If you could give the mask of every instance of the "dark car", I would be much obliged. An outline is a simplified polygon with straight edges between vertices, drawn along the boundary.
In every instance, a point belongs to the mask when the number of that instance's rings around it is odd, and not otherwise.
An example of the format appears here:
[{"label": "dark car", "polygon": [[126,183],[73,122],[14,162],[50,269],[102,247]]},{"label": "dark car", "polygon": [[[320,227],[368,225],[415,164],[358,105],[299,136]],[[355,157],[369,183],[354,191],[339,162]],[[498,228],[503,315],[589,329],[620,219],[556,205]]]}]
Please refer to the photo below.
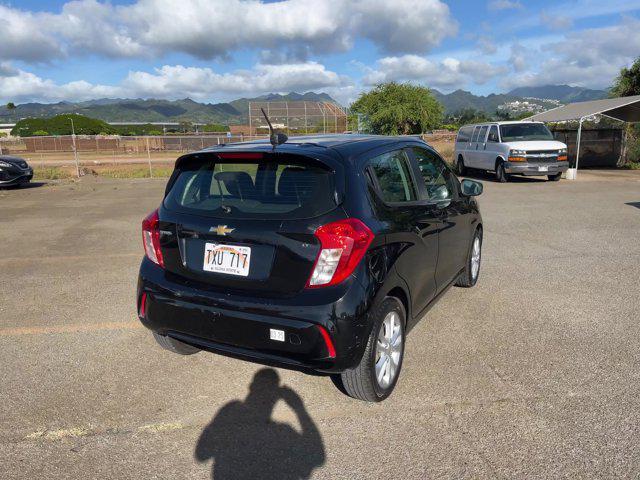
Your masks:
[{"label": "dark car", "polygon": [[17,157],[0,155],[0,187],[21,185],[25,185],[29,183],[33,177],[33,170],[24,159]]},{"label": "dark car", "polygon": [[276,148],[265,142],[251,142],[215,147],[180,157],[169,180],[162,205],[142,222],[142,234],[146,255],[140,267],[137,301],[139,317],[165,349],[182,354],[192,354],[202,349],[247,360],[305,371],[333,375],[349,395],[367,401],[381,401],[393,391],[402,365],[406,334],[451,284],[472,287],[478,279],[482,238],[482,219],[474,196],[482,192],[482,185],[469,179],[460,182],[433,148],[416,138],[351,135],[294,138]]}]

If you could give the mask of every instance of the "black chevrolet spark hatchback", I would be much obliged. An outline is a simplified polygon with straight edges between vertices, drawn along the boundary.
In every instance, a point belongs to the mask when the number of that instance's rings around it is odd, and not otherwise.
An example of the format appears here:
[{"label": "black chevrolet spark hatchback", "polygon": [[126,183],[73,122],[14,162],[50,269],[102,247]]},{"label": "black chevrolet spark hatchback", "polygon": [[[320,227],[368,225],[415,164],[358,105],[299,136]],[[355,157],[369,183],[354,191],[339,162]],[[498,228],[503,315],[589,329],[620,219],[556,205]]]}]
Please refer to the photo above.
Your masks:
[{"label": "black chevrolet spark hatchback", "polygon": [[267,141],[230,144],[185,155],[177,160],[160,207],[142,222],[142,235],[146,255],[140,267],[137,301],[140,320],[150,329],[161,346],[180,355],[206,350],[247,360],[311,372],[329,373],[350,396],[368,401],[381,401],[393,391],[402,366],[406,334],[450,285],[472,287],[478,278],[483,230],[476,197],[483,185],[467,179],[460,182],[436,152],[421,140],[408,137],[342,135],[294,138],[274,149]]}]

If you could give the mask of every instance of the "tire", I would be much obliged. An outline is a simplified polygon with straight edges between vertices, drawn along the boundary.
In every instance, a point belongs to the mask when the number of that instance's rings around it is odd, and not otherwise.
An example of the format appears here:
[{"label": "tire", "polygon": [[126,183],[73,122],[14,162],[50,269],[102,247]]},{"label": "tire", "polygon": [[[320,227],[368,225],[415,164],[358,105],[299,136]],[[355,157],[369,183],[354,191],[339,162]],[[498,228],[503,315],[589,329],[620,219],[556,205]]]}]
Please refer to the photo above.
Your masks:
[{"label": "tire", "polygon": [[509,176],[505,171],[503,162],[499,162],[496,167],[495,176],[496,174],[496,181],[500,183],[504,183],[508,182],[509,178]]},{"label": "tire", "polygon": [[464,160],[462,156],[459,156],[457,161],[456,168],[458,175],[463,176],[467,175],[467,169],[464,164]]},{"label": "tire", "polygon": [[153,331],[153,336],[157,342],[162,348],[177,354],[184,355],[191,355],[199,352],[200,349],[191,345],[185,343],[170,337],[158,334]]},{"label": "tire", "polygon": [[548,175],[547,177],[549,181],[558,181],[561,179],[562,173],[558,173],[554,175]]},{"label": "tire", "polygon": [[[369,402],[379,402],[387,398],[394,389],[400,374],[404,354],[406,314],[403,304],[396,297],[386,297],[376,309],[373,315],[373,326],[363,355],[359,363],[355,368],[347,370],[340,375],[341,384],[347,395],[357,399]],[[391,339],[396,346],[396,348],[379,345],[379,335],[383,339]],[[376,369],[376,361],[380,362],[382,360],[379,371],[382,375],[382,381],[377,380]],[[384,357],[389,359],[384,363]],[[395,370],[393,368],[395,358]]]},{"label": "tire", "polygon": [[[466,264],[465,269],[456,281],[455,285],[459,287],[468,288],[473,287],[477,282],[479,276],[481,263],[482,235],[482,230],[478,228],[475,233],[470,247]],[[474,256],[476,245],[477,247],[477,266],[474,266]]]}]

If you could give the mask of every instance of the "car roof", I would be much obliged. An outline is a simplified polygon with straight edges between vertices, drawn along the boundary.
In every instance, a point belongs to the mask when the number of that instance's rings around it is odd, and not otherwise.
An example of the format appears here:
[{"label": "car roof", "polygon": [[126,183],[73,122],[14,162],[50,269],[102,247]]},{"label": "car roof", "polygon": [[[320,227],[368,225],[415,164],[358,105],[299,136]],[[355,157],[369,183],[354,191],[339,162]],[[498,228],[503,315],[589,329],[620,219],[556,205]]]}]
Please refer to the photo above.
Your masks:
[{"label": "car roof", "polygon": [[[332,134],[327,135],[318,135],[298,136],[289,138],[286,143],[277,146],[277,151],[286,153],[301,154],[314,152],[319,153],[326,153],[328,149],[338,152],[345,158],[354,158],[364,152],[382,146],[395,143],[418,143],[428,146],[419,136],[391,136],[356,134]],[[267,139],[258,140],[213,146],[194,153],[244,151],[250,150],[255,151],[269,151],[273,148]]]}]

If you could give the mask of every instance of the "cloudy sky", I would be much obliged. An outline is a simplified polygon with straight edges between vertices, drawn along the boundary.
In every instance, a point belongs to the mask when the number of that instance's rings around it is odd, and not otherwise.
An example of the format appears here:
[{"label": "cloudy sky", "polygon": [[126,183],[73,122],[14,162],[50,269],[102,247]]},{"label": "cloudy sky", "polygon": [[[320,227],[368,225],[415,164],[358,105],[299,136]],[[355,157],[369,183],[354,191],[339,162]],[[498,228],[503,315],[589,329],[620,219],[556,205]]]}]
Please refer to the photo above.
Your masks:
[{"label": "cloudy sky", "polygon": [[346,105],[375,83],[392,80],[414,82],[447,92],[460,88],[479,94],[507,91],[517,86],[564,83],[594,88],[606,88],[619,70],[640,54],[640,0],[332,0],[286,0],[276,1],[240,0],[73,0],[0,0],[0,102],[73,101],[110,97],[175,99],[189,97],[199,101],[216,102],[271,92],[326,91]]}]

